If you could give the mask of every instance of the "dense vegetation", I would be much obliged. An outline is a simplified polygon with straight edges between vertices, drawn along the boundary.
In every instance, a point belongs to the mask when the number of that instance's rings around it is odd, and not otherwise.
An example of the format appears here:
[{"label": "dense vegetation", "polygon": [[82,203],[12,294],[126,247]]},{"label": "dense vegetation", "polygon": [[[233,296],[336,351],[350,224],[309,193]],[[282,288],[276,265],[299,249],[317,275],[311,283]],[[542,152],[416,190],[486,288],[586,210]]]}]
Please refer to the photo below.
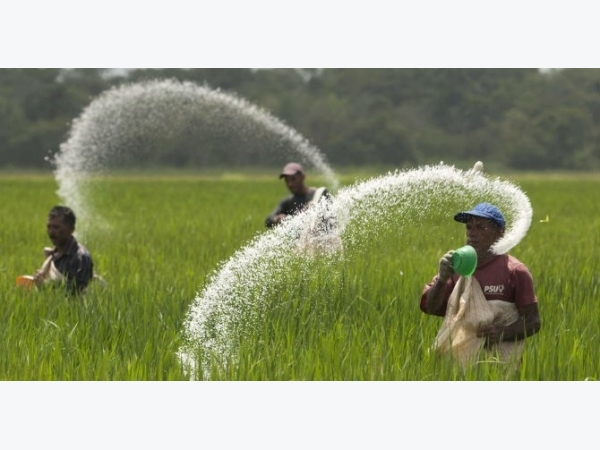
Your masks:
[{"label": "dense vegetation", "polygon": [[[67,137],[72,123],[99,94],[115,85],[153,79],[186,80],[239,96],[262,108],[287,124],[319,148],[333,166],[409,166],[440,161],[453,162],[483,160],[491,167],[525,170],[600,170],[600,69],[566,69],[542,73],[536,69],[281,69],[261,70],[239,69],[137,69],[119,72],[103,69],[0,69],[0,167],[51,169],[45,157],[57,151]],[[170,156],[160,165],[195,167],[213,164],[242,166],[247,164],[242,151],[236,152],[236,161],[221,160],[228,142],[223,136],[199,150],[202,137],[192,133],[168,143]]]}]

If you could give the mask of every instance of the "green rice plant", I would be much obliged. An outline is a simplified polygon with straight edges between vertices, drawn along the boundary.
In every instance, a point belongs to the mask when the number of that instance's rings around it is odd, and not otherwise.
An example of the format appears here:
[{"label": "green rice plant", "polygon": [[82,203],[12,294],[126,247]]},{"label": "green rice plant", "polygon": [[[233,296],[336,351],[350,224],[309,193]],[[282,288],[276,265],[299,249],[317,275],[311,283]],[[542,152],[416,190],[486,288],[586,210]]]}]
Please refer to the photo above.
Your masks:
[{"label": "green rice plant", "polygon": [[[357,238],[346,242],[344,257],[279,260],[287,269],[270,278],[268,291],[259,286],[247,296],[257,300],[255,313],[239,318],[240,336],[234,336],[235,355],[215,358],[209,374],[211,380],[404,380],[427,381],[450,380],[598,380],[600,265],[597,249],[600,244],[600,216],[596,206],[600,177],[528,176],[513,179],[531,199],[534,215],[527,236],[510,252],[524,262],[533,273],[542,317],[541,333],[528,339],[520,369],[513,374],[493,360],[482,362],[465,371],[436,356],[430,349],[442,319],[423,314],[417,305],[424,285],[435,274],[441,254],[464,243],[464,227],[438,211],[433,202],[427,214],[397,217],[391,209],[376,223],[362,219],[348,228]],[[33,272],[43,261],[42,247],[50,244],[44,231],[47,212],[60,201],[56,194],[56,183],[50,175],[5,174],[0,180],[3,195],[4,231],[0,240],[3,256],[0,262],[0,380],[188,380],[190,375],[178,358],[183,324],[192,302],[227,260],[266,232],[263,221],[286,191],[280,181],[264,174],[168,174],[103,176],[90,182],[89,201],[97,220],[78,228],[78,237],[93,253],[96,271],[108,282],[106,287],[94,284],[83,299],[67,299],[61,290],[26,291],[15,287],[15,276]],[[347,173],[341,184],[351,184],[355,179]],[[460,208],[459,199],[451,199],[451,208]],[[206,351],[198,347],[198,359]]]}]

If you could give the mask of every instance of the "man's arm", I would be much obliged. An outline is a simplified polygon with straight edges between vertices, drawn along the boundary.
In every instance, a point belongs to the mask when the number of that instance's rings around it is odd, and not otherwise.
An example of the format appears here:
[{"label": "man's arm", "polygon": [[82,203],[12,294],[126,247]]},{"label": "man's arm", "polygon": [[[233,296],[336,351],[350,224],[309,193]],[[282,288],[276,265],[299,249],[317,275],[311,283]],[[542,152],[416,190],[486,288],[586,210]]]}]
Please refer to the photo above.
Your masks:
[{"label": "man's arm", "polygon": [[447,297],[447,282],[454,273],[451,260],[453,251],[449,251],[439,260],[439,267],[438,276],[434,283],[427,292],[425,296],[424,301],[421,306],[422,310],[428,314],[439,315],[445,315],[445,309],[444,304]]},{"label": "man's arm", "polygon": [[44,254],[46,258],[40,269],[36,270],[36,271],[33,277],[34,282],[37,287],[41,287],[44,283],[49,271],[50,265],[52,263],[52,259],[51,255],[54,250],[53,248],[46,247],[44,250]]},{"label": "man's arm", "polygon": [[504,341],[513,341],[522,340],[539,332],[541,325],[538,303],[534,303],[517,308],[520,316],[515,322],[506,326],[502,326],[492,325],[478,332],[478,337],[486,337],[486,345],[492,345]]},{"label": "man's arm", "polygon": [[286,199],[281,200],[272,213],[267,217],[265,221],[265,225],[267,228],[271,228],[276,225],[280,223],[287,215],[285,211],[287,211],[286,206],[289,198],[284,198]]},{"label": "man's arm", "polygon": [[279,208],[276,209],[276,210],[267,217],[265,221],[265,225],[267,228],[271,228],[278,224],[282,221],[285,216],[285,215],[280,212]]},{"label": "man's arm", "polygon": [[91,256],[88,254],[83,254],[74,260],[74,264],[69,268],[66,278],[67,291],[72,294],[84,291],[93,277],[93,262]]},{"label": "man's arm", "polygon": [[445,305],[447,286],[447,280],[443,281],[438,277],[425,295],[425,301],[422,305],[422,309],[425,313],[433,315],[444,316],[446,311]]},{"label": "man's arm", "polygon": [[541,327],[541,321],[539,313],[539,308],[534,290],[533,281],[531,274],[523,264],[515,269],[513,274],[514,278],[514,283],[516,287],[515,302],[519,315],[519,319],[513,323],[506,326],[491,326],[481,331],[479,335],[486,338],[488,346],[503,341],[512,341],[524,339],[537,333]]}]

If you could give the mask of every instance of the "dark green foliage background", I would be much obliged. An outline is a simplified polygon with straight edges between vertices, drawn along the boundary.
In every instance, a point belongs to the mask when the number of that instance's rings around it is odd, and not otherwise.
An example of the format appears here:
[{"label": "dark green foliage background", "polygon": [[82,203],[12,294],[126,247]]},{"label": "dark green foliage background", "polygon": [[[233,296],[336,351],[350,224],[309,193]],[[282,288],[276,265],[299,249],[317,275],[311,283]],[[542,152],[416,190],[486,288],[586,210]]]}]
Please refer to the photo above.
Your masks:
[{"label": "dark green foliage background", "polygon": [[[438,162],[461,163],[484,160],[489,168],[509,168],[513,170],[600,170],[600,69],[566,69],[548,72],[531,69],[282,69],[255,70],[241,69],[133,69],[117,74],[109,69],[0,69],[0,166],[52,170],[45,158],[59,151],[61,143],[65,141],[74,121],[94,99],[111,87],[155,79],[187,81],[238,96],[265,110],[298,132],[318,148],[335,167],[386,166],[411,166]],[[144,165],[159,167],[247,167],[271,162],[255,160],[258,149],[268,155],[283,151],[271,136],[243,145],[234,139],[234,130],[201,132],[205,127],[200,124],[166,142],[144,143],[143,151],[152,150]]]}]

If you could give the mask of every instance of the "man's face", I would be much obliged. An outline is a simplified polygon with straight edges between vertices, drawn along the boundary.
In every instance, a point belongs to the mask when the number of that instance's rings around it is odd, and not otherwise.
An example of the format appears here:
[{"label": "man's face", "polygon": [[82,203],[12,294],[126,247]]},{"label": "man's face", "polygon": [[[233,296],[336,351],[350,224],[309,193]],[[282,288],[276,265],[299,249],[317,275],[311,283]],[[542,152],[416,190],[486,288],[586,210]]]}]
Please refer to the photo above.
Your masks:
[{"label": "man's face", "polygon": [[302,192],[303,183],[305,178],[304,174],[297,173],[294,175],[285,175],[284,178],[287,187],[289,191],[293,194],[298,194]]},{"label": "man's face", "polygon": [[486,254],[491,246],[504,234],[504,230],[491,221],[492,220],[476,217],[472,217],[466,224],[466,244],[474,247],[480,257]]},{"label": "man's face", "polygon": [[63,216],[49,216],[47,223],[47,230],[48,236],[54,246],[59,247],[65,244],[69,241],[72,234],[74,230],[72,226],[66,223]]}]

